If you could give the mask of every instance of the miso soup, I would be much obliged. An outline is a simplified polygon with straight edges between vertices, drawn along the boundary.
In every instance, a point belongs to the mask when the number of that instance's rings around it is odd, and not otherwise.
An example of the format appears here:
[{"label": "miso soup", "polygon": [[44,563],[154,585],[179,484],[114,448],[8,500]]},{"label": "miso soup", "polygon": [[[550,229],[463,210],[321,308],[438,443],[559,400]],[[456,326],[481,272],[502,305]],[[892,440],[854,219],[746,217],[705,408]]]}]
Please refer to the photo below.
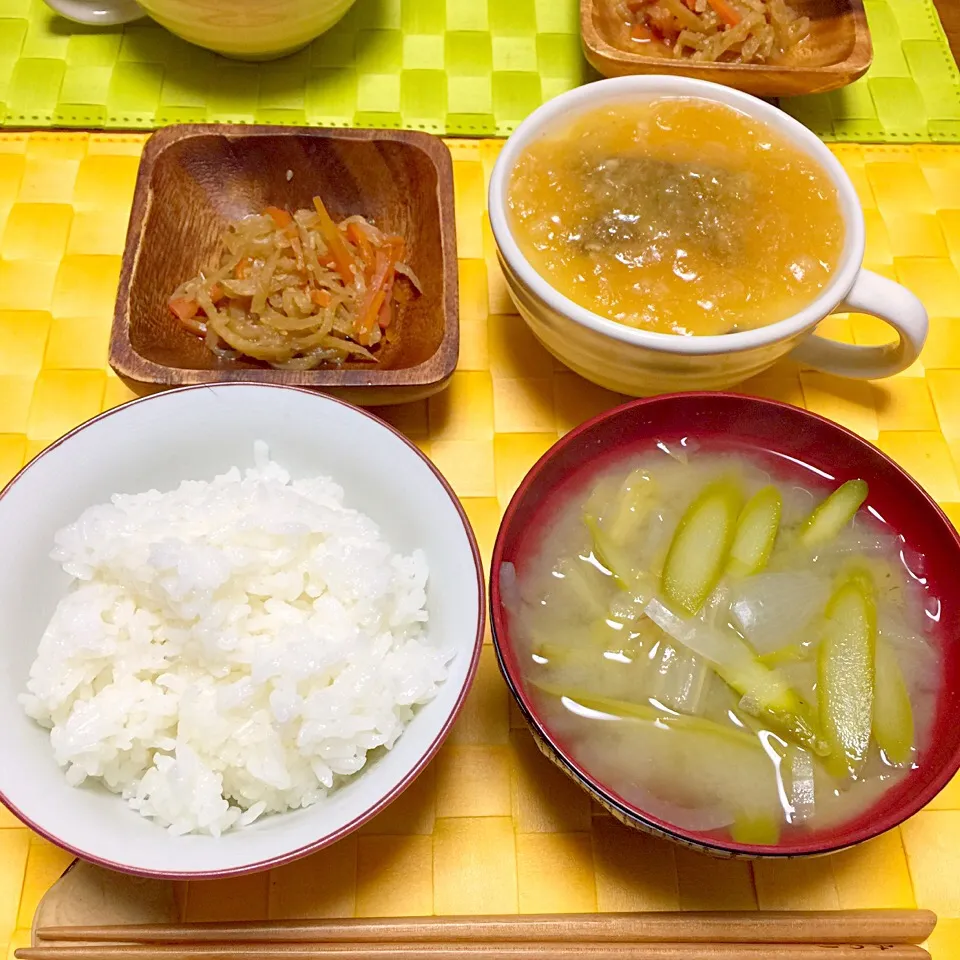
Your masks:
[{"label": "miso soup", "polygon": [[713,335],[745,330],[783,320],[811,303],[829,282],[839,262],[846,234],[836,188],[819,164],[770,127],[724,105],[690,98],[671,98],[606,107],[581,116],[531,144],[516,163],[508,190],[509,215],[514,236],[529,263],[550,285],[581,306],[608,319],[644,330],[683,335]]},{"label": "miso soup", "polygon": [[776,844],[785,834],[830,828],[855,818],[920,763],[929,740],[941,676],[940,649],[932,627],[938,604],[922,577],[923,558],[862,505],[868,493],[865,482],[831,483],[810,470],[751,450],[662,445],[606,468],[565,501],[532,551],[500,569],[501,587],[525,685],[550,731],[584,770],[622,800],[676,828],[747,844]]}]

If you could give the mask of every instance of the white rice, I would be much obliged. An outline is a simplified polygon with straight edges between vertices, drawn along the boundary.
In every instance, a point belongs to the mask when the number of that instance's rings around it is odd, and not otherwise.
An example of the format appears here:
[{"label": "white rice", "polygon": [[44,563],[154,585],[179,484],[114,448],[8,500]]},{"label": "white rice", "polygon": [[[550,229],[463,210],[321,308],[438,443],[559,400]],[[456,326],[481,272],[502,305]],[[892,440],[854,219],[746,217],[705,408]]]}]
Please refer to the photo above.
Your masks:
[{"label": "white rice", "polygon": [[408,556],[393,553],[370,518],[343,505],[343,491],[327,477],[293,481],[258,442],[253,470],[232,469],[210,482],[185,481],[173,492],[113,496],[111,503],[88,508],[77,521],[57,533],[52,555],[75,580],[43,635],[22,702],[27,714],[49,729],[54,756],[73,786],[95,778],[141,813],[177,833],[221,833],[270,813],[308,806],[322,799],[339,781],[362,770],[370,750],[393,747],[418,706],[434,698],[452,655],[431,642],[426,629],[427,563],[420,550]]}]

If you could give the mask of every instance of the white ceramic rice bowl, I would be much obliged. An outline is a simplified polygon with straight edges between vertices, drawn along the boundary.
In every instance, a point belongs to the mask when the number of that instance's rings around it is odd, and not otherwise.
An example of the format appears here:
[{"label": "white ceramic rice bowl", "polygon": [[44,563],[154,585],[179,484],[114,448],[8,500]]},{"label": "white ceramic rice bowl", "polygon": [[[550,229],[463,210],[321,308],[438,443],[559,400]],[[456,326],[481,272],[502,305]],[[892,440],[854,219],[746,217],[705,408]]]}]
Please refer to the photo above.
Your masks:
[{"label": "white ceramic rice bowl", "polygon": [[[373,416],[327,396],[293,388],[236,383],[176,389],[139,400],[92,419],[50,447],[15,477],[0,496],[0,713],[0,799],[39,834],[84,858],[118,870],[149,876],[210,877],[239,874],[286,863],[338,840],[383,809],[416,777],[440,746],[472,683],[483,639],[483,571],[473,533],[457,499],[438,472],[412,444]],[[27,717],[19,703],[41,635],[70,580],[50,556],[54,533],[92,505],[109,501],[111,494],[173,489],[184,479],[211,479],[234,465],[252,466],[254,441],[266,440],[272,457],[297,477],[327,474],[345,489],[345,505],[360,510],[377,522],[394,551],[424,550],[429,567],[428,606],[432,634],[457,651],[436,699],[421,707],[392,750],[381,754],[323,801],[306,809],[271,816],[217,838],[207,835],[176,836],[135,812],[118,796],[99,786],[70,787],[53,757],[48,733]]]}]

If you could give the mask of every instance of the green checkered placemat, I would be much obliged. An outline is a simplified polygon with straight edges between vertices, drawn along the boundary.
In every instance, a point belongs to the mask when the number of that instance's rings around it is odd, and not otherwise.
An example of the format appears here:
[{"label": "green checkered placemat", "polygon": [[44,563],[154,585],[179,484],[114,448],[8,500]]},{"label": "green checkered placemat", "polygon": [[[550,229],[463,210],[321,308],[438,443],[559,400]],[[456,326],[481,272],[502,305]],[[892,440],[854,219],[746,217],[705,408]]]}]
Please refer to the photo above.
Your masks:
[{"label": "green checkered placemat", "polygon": [[828,94],[785,99],[780,104],[825,140],[864,142],[908,142],[913,141],[960,142],[960,77],[932,0],[864,0],[873,43],[874,59],[869,72],[857,82]]},{"label": "green checkered placemat", "polygon": [[[0,116],[5,126],[149,129],[175,122],[238,122],[330,126],[404,127],[454,135],[506,135],[540,103],[593,77],[579,52],[578,0],[359,0],[339,25],[297,55],[262,65],[230,61],[188,45],[148,20],[113,29],[76,26],[52,13],[41,0],[0,0]],[[960,80],[931,0],[866,0],[875,50],[875,63],[867,76],[841,92],[784,101],[784,106],[825,139],[864,141],[960,141]]]}]

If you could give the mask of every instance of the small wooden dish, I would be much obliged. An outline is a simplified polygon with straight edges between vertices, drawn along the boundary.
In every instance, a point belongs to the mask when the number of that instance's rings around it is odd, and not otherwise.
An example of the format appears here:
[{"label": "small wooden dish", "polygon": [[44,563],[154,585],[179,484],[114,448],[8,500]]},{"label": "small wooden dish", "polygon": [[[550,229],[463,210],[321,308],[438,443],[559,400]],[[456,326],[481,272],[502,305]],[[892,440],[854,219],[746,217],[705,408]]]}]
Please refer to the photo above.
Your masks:
[{"label": "small wooden dish", "polygon": [[[140,165],[124,255],[108,359],[116,372],[133,386],[150,388],[221,381],[250,381],[314,387],[366,406],[416,400],[438,391],[449,381],[459,356],[458,289],[451,157],[442,141],[425,133],[371,130],[322,130],[234,125],[171,125],[153,135],[146,145]],[[292,210],[311,207],[313,195],[321,196],[335,220],[360,213],[388,232],[403,235],[407,244],[406,260],[422,281],[423,293],[396,311],[397,339],[383,348],[378,363],[352,361],[308,371],[278,370],[256,361],[220,359],[180,325],[167,308],[168,299],[177,286],[213,261],[225,223],[272,205]]]},{"label": "small wooden dish", "polygon": [[665,56],[644,55],[629,49],[630,40],[615,11],[613,0],[581,0],[581,30],[585,55],[594,68],[607,77],[647,73],[675,74],[723,84],[762,97],[794,96],[825,92],[850,84],[864,74],[872,62],[872,45],[862,0],[790,0],[797,13],[811,19],[811,33],[778,64],[705,63]]}]

